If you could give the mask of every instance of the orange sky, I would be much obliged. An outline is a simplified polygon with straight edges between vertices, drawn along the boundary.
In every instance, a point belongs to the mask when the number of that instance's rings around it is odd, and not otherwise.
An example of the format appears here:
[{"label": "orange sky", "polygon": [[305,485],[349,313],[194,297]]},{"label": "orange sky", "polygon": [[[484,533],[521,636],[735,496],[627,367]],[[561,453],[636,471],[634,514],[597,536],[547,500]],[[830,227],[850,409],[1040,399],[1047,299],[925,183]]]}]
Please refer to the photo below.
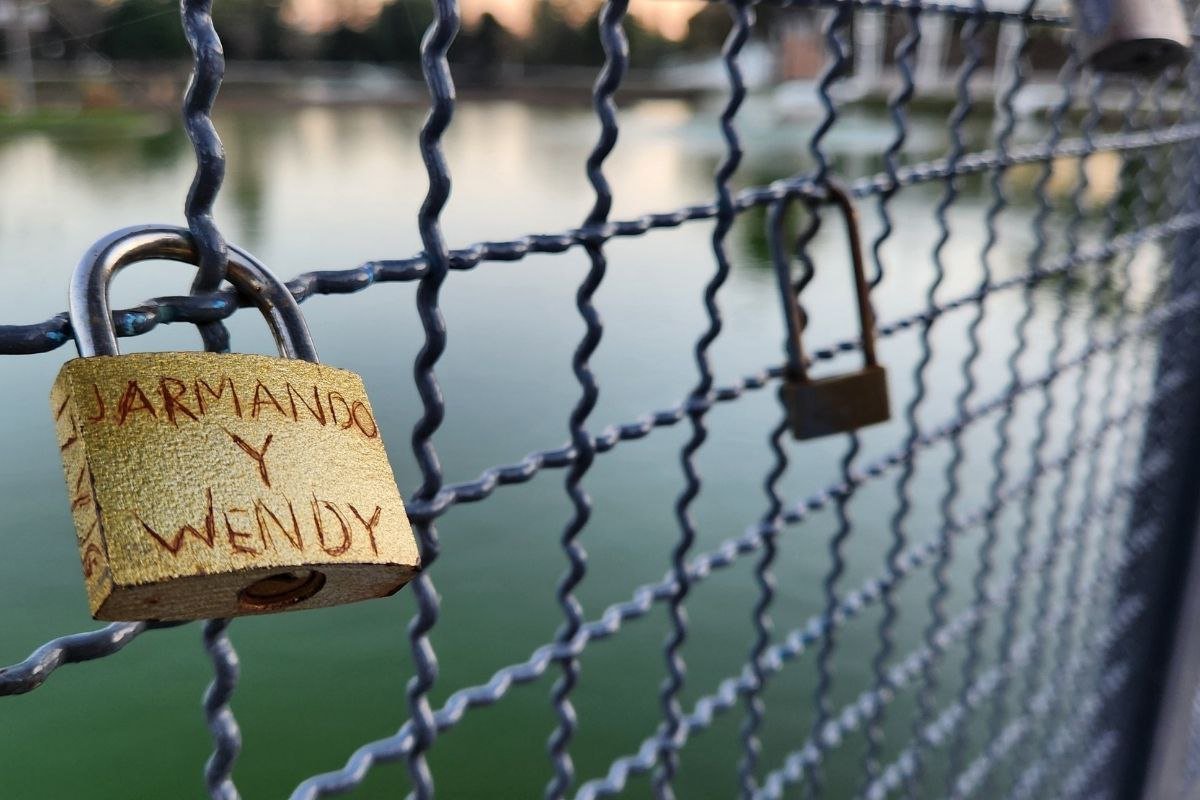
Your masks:
[{"label": "orange sky", "polygon": [[[385,0],[290,0],[291,16],[305,28],[320,29],[340,19],[368,19],[376,13]],[[631,0],[630,10],[641,22],[671,38],[681,38],[685,32],[687,19],[705,5],[705,0]],[[460,0],[463,17],[470,24],[485,12],[491,12],[507,27],[517,32],[525,32],[529,29],[532,0]],[[414,2],[414,0],[396,0],[396,2]]]}]

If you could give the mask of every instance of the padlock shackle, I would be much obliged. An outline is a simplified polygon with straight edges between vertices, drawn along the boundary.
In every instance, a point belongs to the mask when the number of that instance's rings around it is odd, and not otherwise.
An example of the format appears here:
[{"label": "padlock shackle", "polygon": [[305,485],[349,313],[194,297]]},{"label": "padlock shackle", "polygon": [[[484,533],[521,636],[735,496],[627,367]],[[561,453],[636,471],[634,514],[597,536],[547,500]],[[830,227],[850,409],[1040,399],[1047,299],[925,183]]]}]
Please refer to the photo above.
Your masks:
[{"label": "padlock shackle", "polygon": [[[777,279],[783,302],[785,321],[788,332],[787,351],[789,376],[802,381],[808,381],[807,359],[802,338],[805,316],[800,304],[798,294],[791,278],[791,256],[781,244],[783,219],[788,199],[777,202],[772,210],[770,243]],[[874,315],[870,302],[857,210],[848,191],[837,181],[827,178],[825,184],[827,196],[840,210],[845,224],[849,246],[860,327],[860,344],[866,368],[878,366],[875,346],[875,328]],[[810,201],[810,208],[816,204]]]},{"label": "padlock shackle", "polygon": [[[111,314],[109,287],[114,276],[126,266],[145,260],[162,259],[197,266],[199,255],[192,236],[186,229],[167,225],[140,225],[118,230],[95,243],[82,258],[71,279],[68,304],[69,316],[79,354],[84,357],[120,354]],[[230,283],[257,306],[266,319],[282,356],[318,363],[318,357],[307,326],[295,299],[284,283],[249,253],[230,244],[227,277]]]}]

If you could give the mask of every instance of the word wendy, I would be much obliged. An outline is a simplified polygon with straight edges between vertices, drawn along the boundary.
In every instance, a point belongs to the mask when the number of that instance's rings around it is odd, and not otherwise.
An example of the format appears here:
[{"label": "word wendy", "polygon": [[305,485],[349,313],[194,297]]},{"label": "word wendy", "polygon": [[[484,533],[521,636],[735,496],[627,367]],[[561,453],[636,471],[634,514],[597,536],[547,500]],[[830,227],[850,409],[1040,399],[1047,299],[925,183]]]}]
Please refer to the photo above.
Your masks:
[{"label": "word wendy", "polygon": [[202,378],[186,381],[164,375],[153,383],[134,379],[108,394],[93,382],[83,405],[84,420],[89,423],[108,423],[121,426],[138,419],[155,420],[176,426],[198,421],[217,408],[243,419],[288,420],[293,422],[314,421],[322,426],[331,425],[344,430],[356,429],[369,439],[378,437],[378,428],[369,407],[362,399],[348,399],[336,390],[323,390],[315,385],[295,386],[289,381],[271,386],[259,379],[252,386],[247,383],[239,387],[227,375],[211,382]]},{"label": "word wendy", "polygon": [[332,557],[344,555],[359,541],[365,540],[372,552],[378,554],[377,532],[380,528],[382,509],[377,505],[361,509],[351,503],[341,503],[321,498],[314,493],[298,504],[289,499],[271,500],[259,497],[236,505],[215,502],[210,488],[205,490],[205,510],[202,519],[170,529],[148,522],[135,512],[135,517],[143,530],[160,548],[177,556],[187,543],[213,550],[227,548],[236,554],[255,555],[284,548],[300,553],[319,550]]}]

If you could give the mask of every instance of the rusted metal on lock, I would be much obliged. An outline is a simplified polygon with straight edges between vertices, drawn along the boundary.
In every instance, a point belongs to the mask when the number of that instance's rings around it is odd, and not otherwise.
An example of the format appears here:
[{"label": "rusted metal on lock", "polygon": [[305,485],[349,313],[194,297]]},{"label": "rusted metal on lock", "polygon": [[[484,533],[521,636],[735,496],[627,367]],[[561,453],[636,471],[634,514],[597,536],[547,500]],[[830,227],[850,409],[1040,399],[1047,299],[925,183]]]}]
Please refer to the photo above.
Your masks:
[{"label": "rusted metal on lock", "polygon": [[1075,17],[1082,57],[1096,71],[1150,75],[1158,74],[1168,67],[1186,61],[1190,54],[1192,37],[1180,0],[1074,0]]},{"label": "rusted metal on lock", "polygon": [[94,617],[109,620],[179,620],[234,616],[341,604],[395,593],[420,569],[418,552],[361,378],[353,373],[319,364],[304,320],[289,290],[249,254],[231,246],[228,271],[229,281],[264,312],[284,357],[198,352],[119,354],[107,295],[109,280],[124,266],[147,259],[167,259],[195,265],[197,256],[188,232],[172,226],[145,226],[116,232],[95,245],[77,268],[71,285],[70,316],[81,357],[63,365],[50,397],[91,608]]},{"label": "rusted metal on lock", "polygon": [[875,330],[874,315],[870,303],[856,209],[847,191],[839,183],[828,181],[827,194],[842,213],[846,227],[854,278],[864,366],[855,372],[815,379],[810,376],[802,339],[805,319],[790,273],[789,259],[780,252],[776,252],[775,263],[788,331],[788,360],[784,382],[780,391],[781,399],[788,412],[791,430],[795,439],[809,439],[853,430],[886,421],[890,416],[886,371],[878,362],[875,349]]}]

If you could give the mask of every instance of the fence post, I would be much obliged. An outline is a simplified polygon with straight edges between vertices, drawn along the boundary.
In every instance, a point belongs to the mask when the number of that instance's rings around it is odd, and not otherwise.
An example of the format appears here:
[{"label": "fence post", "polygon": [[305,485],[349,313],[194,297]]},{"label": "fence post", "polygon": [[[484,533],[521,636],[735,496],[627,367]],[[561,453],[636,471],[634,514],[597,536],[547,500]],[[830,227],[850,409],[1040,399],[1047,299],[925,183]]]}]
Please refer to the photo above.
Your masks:
[{"label": "fence post", "polygon": [[[1116,603],[1140,596],[1145,603],[1134,633],[1110,647],[1108,664],[1126,663],[1131,669],[1123,692],[1114,698],[1106,718],[1107,730],[1118,734],[1118,747],[1099,786],[1115,790],[1105,796],[1123,799],[1184,797],[1170,788],[1195,777],[1187,755],[1194,725],[1192,707],[1200,685],[1200,579],[1200,549],[1193,546],[1200,531],[1200,313],[1191,308],[1167,321],[1162,329],[1155,387],[1171,381],[1173,389],[1156,394],[1146,419],[1140,464],[1143,474],[1158,473],[1138,485],[1125,534],[1128,545],[1140,534],[1150,533],[1149,545],[1143,550],[1136,548],[1117,580]],[[1190,228],[1176,236],[1167,303],[1200,291],[1200,233]],[[1196,213],[1200,208],[1195,172],[1200,160],[1200,144],[1189,142],[1176,147],[1174,170],[1183,187],[1162,215]],[[1194,81],[1183,94],[1184,114],[1195,99]]]},{"label": "fence post", "polygon": [[1182,600],[1173,630],[1173,646],[1169,662],[1163,664],[1164,682],[1159,702],[1160,708],[1152,735],[1140,793],[1141,798],[1192,798],[1200,787],[1200,712],[1200,628],[1194,621],[1200,618],[1200,548],[1194,548],[1186,568],[1186,577]]}]

